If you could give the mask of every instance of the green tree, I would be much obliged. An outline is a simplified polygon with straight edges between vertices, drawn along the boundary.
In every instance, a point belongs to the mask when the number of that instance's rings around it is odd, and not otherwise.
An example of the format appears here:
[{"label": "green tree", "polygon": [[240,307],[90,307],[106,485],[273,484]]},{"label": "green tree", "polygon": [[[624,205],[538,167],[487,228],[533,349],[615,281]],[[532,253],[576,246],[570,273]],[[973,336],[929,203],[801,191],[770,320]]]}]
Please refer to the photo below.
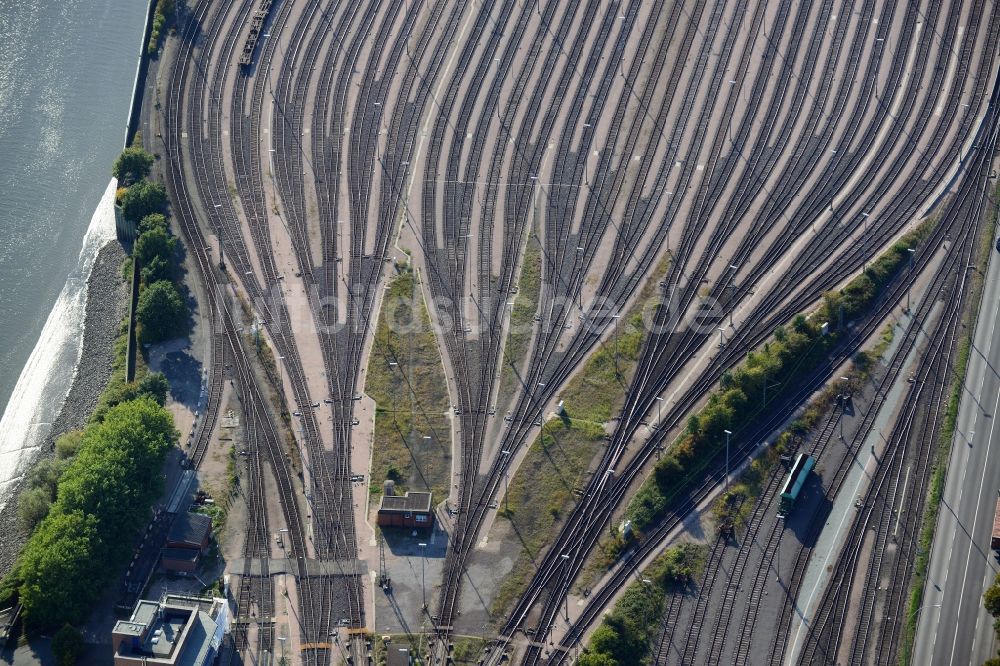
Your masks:
[{"label": "green tree", "polygon": [[57,504],[59,510],[66,512],[81,511],[96,518],[100,536],[107,541],[111,550],[116,549],[122,531],[132,530],[143,522],[149,507],[162,490],[162,476],[159,472],[167,450],[177,439],[171,415],[149,398],[144,397],[117,405],[107,412],[103,421],[88,428],[85,443],[59,485]]},{"label": "green tree", "polygon": [[185,330],[187,322],[187,310],[182,298],[176,288],[170,281],[160,280],[149,285],[142,291],[139,297],[136,315],[141,328],[141,337],[144,342],[157,342],[180,336]]},{"label": "green tree", "polygon": [[120,202],[124,216],[127,220],[138,221],[147,216],[154,213],[161,213],[165,208],[167,199],[165,189],[162,184],[156,183],[144,178],[128,187],[122,195]]},{"label": "green tree", "polygon": [[173,281],[175,274],[174,267],[171,263],[159,256],[154,256],[149,263],[143,265],[141,269],[140,276],[142,284],[151,284],[162,280]]},{"label": "green tree", "polygon": [[138,232],[140,235],[149,231],[156,229],[161,229],[165,232],[169,231],[166,216],[162,213],[152,213],[142,218],[138,224]]},{"label": "green tree", "polygon": [[155,228],[141,234],[136,241],[133,253],[134,257],[138,259],[142,265],[148,264],[152,259],[159,257],[170,262],[174,257],[177,241],[162,228]]},{"label": "green tree", "polygon": [[122,186],[127,186],[141,180],[147,176],[154,160],[152,155],[140,147],[129,147],[124,149],[115,161],[112,168],[112,173]]},{"label": "green tree", "polygon": [[149,372],[138,383],[139,396],[146,396],[150,397],[161,406],[165,404],[168,391],[169,391],[169,382],[161,372]]},{"label": "green tree", "polygon": [[93,549],[97,534],[96,519],[81,512],[67,513],[52,511],[33,534],[25,546],[20,559],[17,574],[20,581],[19,594],[25,620],[31,626],[55,626],[68,621],[79,621],[85,618],[89,606],[100,591],[99,583],[103,581],[102,566]]},{"label": "green tree", "polygon": [[618,662],[609,654],[600,652],[584,652],[579,658],[577,662],[578,666],[618,666]]},{"label": "green tree", "polygon": [[996,617],[1000,616],[1000,577],[989,587],[983,595],[983,603],[985,608],[992,616]]},{"label": "green tree", "polygon": [[69,624],[65,624],[53,637],[52,644],[52,649],[59,666],[73,666],[83,654],[84,650],[84,641],[80,632]]},{"label": "green tree", "polygon": [[141,234],[136,241],[132,255],[138,260],[141,267],[143,281],[147,284],[161,280],[169,280],[173,278],[174,258],[177,241],[162,228],[155,228]]}]

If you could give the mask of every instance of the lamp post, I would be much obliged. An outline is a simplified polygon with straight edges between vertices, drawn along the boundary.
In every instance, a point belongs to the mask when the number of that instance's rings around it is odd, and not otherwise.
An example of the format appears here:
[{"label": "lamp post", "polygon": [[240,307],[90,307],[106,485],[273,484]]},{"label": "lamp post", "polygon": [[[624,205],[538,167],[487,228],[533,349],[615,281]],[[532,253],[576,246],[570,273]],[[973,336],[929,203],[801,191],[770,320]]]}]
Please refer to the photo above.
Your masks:
[{"label": "lamp post", "polygon": [[[539,426],[541,427],[541,431],[540,436],[544,437],[544,401],[541,401],[539,405]],[[539,381],[538,387],[543,389],[545,387],[545,383]]]},{"label": "lamp post", "polygon": [[867,268],[867,256],[866,252],[868,228],[868,220],[870,216],[868,212],[862,212],[862,216],[864,219],[864,229],[862,239],[863,270],[864,273]]},{"label": "lamp post", "polygon": [[[568,625],[569,623],[569,596],[568,591],[565,597],[565,618]],[[565,565],[569,566],[570,555],[566,553],[562,553],[560,556],[563,561]]]},{"label": "lamp post", "polygon": [[421,550],[421,562],[422,596],[422,610],[427,611],[426,596],[425,562],[426,554],[426,549],[427,543],[421,541],[418,545]]},{"label": "lamp post", "polygon": [[732,433],[729,429],[724,430],[726,437],[726,464],[725,489],[728,490],[729,486],[730,462],[730,437]]},{"label": "lamp post", "polygon": [[[652,591],[653,581],[648,578],[644,577],[640,579],[642,584],[645,586],[648,591]],[[649,624],[649,606],[646,606],[644,613],[644,623],[647,627]]]},{"label": "lamp post", "polygon": [[910,294],[912,287],[912,283],[913,261],[915,252],[915,248],[907,248],[907,252],[909,253],[909,278],[907,292],[906,312],[909,313],[910,311]]},{"label": "lamp post", "polygon": [[[734,264],[730,264],[729,268],[733,271],[731,280],[730,281],[730,287],[732,290],[734,297],[735,295],[735,278],[739,267]],[[730,323],[729,321],[730,327],[734,327],[733,318],[733,314],[735,307],[735,303],[732,303],[729,312]]]},{"label": "lamp post", "polygon": [[621,375],[619,367],[619,356],[618,333],[618,321],[620,317],[620,313],[612,315],[614,323],[614,334],[615,344],[614,348],[615,368],[615,373],[616,379],[620,379]]},{"label": "lamp post", "polygon": [[[505,512],[509,517],[509,466],[505,465],[504,471],[505,491],[504,498]],[[509,456],[511,455],[512,451],[506,449],[501,451],[502,455]]]}]

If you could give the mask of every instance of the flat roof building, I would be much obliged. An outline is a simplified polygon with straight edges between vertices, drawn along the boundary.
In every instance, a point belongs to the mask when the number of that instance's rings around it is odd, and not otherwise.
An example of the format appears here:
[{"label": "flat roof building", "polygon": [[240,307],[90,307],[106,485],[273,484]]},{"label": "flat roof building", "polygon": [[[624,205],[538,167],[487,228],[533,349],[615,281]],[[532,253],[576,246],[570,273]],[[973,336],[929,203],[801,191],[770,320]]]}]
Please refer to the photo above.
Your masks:
[{"label": "flat roof building", "polygon": [[213,662],[228,626],[229,608],[224,598],[203,598],[178,595],[167,595],[159,601],[139,600],[129,620],[117,621],[112,633],[113,663],[117,666],[138,666],[144,664],[157,666],[203,666]]},{"label": "flat roof building", "polygon": [[432,494],[428,492],[407,492],[404,496],[383,494],[377,516],[377,523],[381,527],[428,528],[433,527],[434,517],[432,506]]},{"label": "flat roof building", "polygon": [[400,647],[387,646],[386,661],[386,666],[410,666],[411,662],[410,656],[408,648]]}]

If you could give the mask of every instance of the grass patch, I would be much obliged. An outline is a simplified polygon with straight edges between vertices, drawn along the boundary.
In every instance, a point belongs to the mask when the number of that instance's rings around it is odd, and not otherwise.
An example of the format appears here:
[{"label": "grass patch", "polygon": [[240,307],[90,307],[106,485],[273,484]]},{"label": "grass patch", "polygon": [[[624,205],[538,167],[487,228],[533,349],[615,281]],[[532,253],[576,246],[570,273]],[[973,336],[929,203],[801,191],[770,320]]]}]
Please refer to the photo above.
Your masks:
[{"label": "grass patch", "polygon": [[488,641],[483,640],[482,638],[464,637],[459,637],[454,640],[454,647],[451,654],[452,659],[452,663],[458,666],[471,666],[479,664],[479,660]]},{"label": "grass patch", "polygon": [[[603,449],[603,425],[624,402],[625,389],[633,376],[645,337],[645,327],[642,321],[643,312],[652,303],[659,304],[658,287],[670,265],[670,257],[664,257],[649,275],[633,306],[621,321],[617,341],[617,368],[616,363],[616,346],[614,337],[597,348],[584,363],[582,370],[572,377],[561,393],[567,418],[547,424],[546,433],[552,424],[573,429],[584,428],[594,436],[574,454],[573,468],[586,471],[596,454]],[[555,528],[557,519],[544,516],[532,516],[533,520],[522,527],[514,521],[515,530],[530,537],[522,540],[524,548],[500,590],[494,604],[494,612],[508,609],[526,585],[540,548],[535,546],[537,541],[543,546],[550,531]],[[575,505],[577,498],[550,480],[537,481],[537,477],[544,476],[552,470],[544,467],[551,462],[535,448],[540,446],[536,439],[526,459],[520,466],[511,484],[511,501],[513,505],[516,490],[524,484],[532,489],[533,506],[546,506],[560,515],[566,515]],[[585,480],[580,479],[579,490],[585,486]]]},{"label": "grass patch", "polygon": [[533,442],[517,473],[510,481],[509,496],[501,501],[498,522],[505,521],[512,531],[507,541],[519,543],[520,550],[512,570],[505,579],[492,604],[491,615],[504,617],[525,588],[535,570],[536,563],[551,541],[562,518],[571,511],[577,500],[576,494],[586,486],[592,461],[605,445],[604,431],[591,423],[571,420],[556,419],[546,423],[543,435]]},{"label": "grass patch", "polygon": [[394,479],[400,492],[408,490],[430,490],[439,500],[447,495],[451,471],[451,428],[446,414],[449,407],[447,388],[437,344],[421,294],[417,277],[411,268],[396,264],[396,274],[390,282],[381,311],[366,378],[366,391],[376,402],[371,477],[373,498],[381,492],[384,479]]},{"label": "grass patch", "polygon": [[625,316],[620,319],[618,334],[611,337],[589,356],[581,372],[573,376],[561,394],[567,412],[572,418],[599,423],[607,422],[615,412],[620,409],[624,401],[625,391],[631,380],[646,337],[646,327],[643,321],[643,311],[653,299],[658,305],[658,286],[670,266],[670,257],[664,257],[650,274],[634,305]]}]

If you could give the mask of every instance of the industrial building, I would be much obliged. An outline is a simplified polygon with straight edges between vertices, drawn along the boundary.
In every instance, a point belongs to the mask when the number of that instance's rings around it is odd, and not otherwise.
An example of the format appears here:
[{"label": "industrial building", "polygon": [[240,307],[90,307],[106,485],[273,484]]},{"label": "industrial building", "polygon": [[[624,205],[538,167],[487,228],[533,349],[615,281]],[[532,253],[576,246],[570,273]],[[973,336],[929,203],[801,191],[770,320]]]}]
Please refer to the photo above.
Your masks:
[{"label": "industrial building", "polygon": [[200,666],[213,663],[228,627],[229,612],[228,603],[224,598],[204,598],[179,595],[166,595],[158,601],[139,600],[129,620],[117,621],[112,633],[113,663],[117,666],[149,665],[176,666]]}]

